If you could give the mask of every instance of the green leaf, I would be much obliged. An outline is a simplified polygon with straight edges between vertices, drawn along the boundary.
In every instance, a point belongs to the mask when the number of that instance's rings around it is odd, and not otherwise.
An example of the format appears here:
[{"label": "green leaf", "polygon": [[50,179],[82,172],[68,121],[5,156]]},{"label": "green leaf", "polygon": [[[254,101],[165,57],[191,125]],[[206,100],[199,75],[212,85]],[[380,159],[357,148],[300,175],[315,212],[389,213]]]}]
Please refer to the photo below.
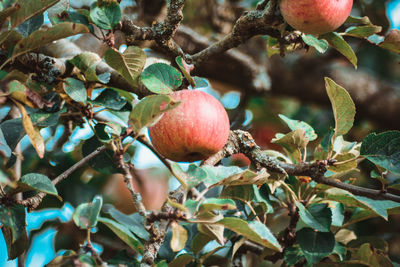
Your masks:
[{"label": "green leaf", "polygon": [[115,1],[109,1],[107,4],[105,0],[101,5],[97,4],[100,2],[97,2],[93,3],[90,9],[90,18],[96,25],[102,29],[109,30],[111,30],[115,28],[118,24],[121,19],[122,15],[122,13],[119,4]]},{"label": "green leaf", "polygon": [[389,33],[385,38],[383,42],[379,43],[379,47],[383,48],[396,53],[399,54],[400,54],[400,30],[396,29],[392,29]]},{"label": "green leaf", "polygon": [[61,114],[62,113],[66,112],[66,108],[64,106],[64,108],[58,111],[53,113],[42,111],[38,111],[31,113],[30,114],[31,119],[33,124],[38,127],[48,127],[57,125],[59,118]]},{"label": "green leaf", "polygon": [[349,36],[351,36],[360,38],[364,38],[378,33],[382,31],[382,26],[368,25],[367,26],[363,26],[351,27],[347,29],[346,30],[344,34],[344,35]]},{"label": "green leaf", "polygon": [[0,127],[0,154],[2,157],[9,158],[11,155],[11,150],[7,143],[2,131]]},{"label": "green leaf", "polygon": [[22,190],[23,192],[26,191],[35,190],[56,196],[61,200],[61,199],[58,195],[57,189],[56,188],[48,177],[42,174],[38,173],[30,173],[23,175],[21,178],[18,182],[18,189]]},{"label": "green leaf", "polygon": [[182,250],[185,246],[186,242],[188,238],[188,233],[186,229],[178,223],[176,222],[172,222],[171,225],[172,231],[172,235],[170,243],[170,246],[173,252],[177,252]]},{"label": "green leaf", "polygon": [[113,68],[126,80],[135,88],[138,86],[138,79],[140,75],[145,64],[146,59],[146,55],[144,51],[140,48],[135,46],[130,46],[121,54],[115,50],[110,48],[105,52],[104,59],[109,66]]},{"label": "green leaf", "polygon": [[298,129],[303,129],[305,132],[305,136],[311,141],[315,140],[318,137],[314,130],[310,125],[305,122],[297,120],[293,120],[281,114],[278,114],[278,115],[288,126],[292,131]]},{"label": "green leaf", "polygon": [[[7,248],[8,254],[8,260],[14,260],[24,252],[27,250],[29,244],[28,241],[27,233],[25,227],[23,230],[20,235],[20,236],[17,240],[13,241],[12,227],[3,226],[1,230],[3,230],[2,231]],[[23,219],[25,223],[25,215]]]},{"label": "green leaf", "polygon": [[175,259],[168,264],[168,267],[180,267],[187,266],[196,259],[191,255],[189,254],[179,254]]},{"label": "green leaf", "polygon": [[80,54],[69,60],[67,61],[72,64],[82,71],[84,74],[87,81],[99,82],[104,84],[108,83],[111,76],[111,74],[107,72],[100,75],[97,75],[96,70],[96,68],[99,62],[101,62],[101,58],[96,54],[91,52],[84,52]]},{"label": "green leaf", "polygon": [[170,96],[164,95],[151,95],[144,98],[138,103],[133,107],[130,117],[129,124],[133,128],[135,132],[139,132],[143,128],[151,125],[160,119],[160,117],[163,113],[176,107],[181,103],[179,102],[175,102]]},{"label": "green leaf", "polygon": [[56,40],[82,33],[86,33],[90,30],[85,26],[81,24],[78,24],[67,22],[56,25],[50,28],[44,29],[40,29],[34,32],[27,37],[19,41],[16,45],[12,55],[6,62],[15,59],[16,57],[43,46]]},{"label": "green leaf", "polygon": [[328,42],[325,40],[320,40],[314,36],[310,34],[304,34],[303,32],[302,37],[301,35],[303,41],[308,45],[313,47],[320,53],[325,53],[327,50],[329,46],[328,47]]},{"label": "green leaf", "polygon": [[29,35],[33,32],[37,30],[43,25],[44,21],[44,16],[42,13],[31,18],[18,26],[16,30],[22,34],[24,36],[22,37],[27,37]]},{"label": "green leaf", "polygon": [[14,150],[16,146],[19,142],[25,135],[26,134],[22,124],[22,119],[20,118],[15,118],[17,119],[13,119],[7,120],[0,124],[0,127],[3,132],[4,136],[5,139],[11,150],[12,151]]},{"label": "green leaf", "polygon": [[367,16],[362,17],[356,16],[349,16],[346,21],[345,23],[348,24],[357,24],[370,25],[372,24],[370,20]]},{"label": "green leaf", "polygon": [[101,196],[95,196],[92,202],[88,203],[83,203],[78,206],[75,210],[72,217],[76,225],[82,229],[89,229],[95,227],[97,224],[98,218],[103,202],[103,200]]},{"label": "green leaf", "polygon": [[277,144],[283,147],[293,162],[301,162],[301,156],[300,149],[304,149],[307,145],[309,141],[309,140],[305,135],[305,131],[302,129],[297,129],[285,135],[279,134],[275,135],[277,136],[271,140],[271,143]]},{"label": "green leaf", "polygon": [[244,202],[250,201],[254,198],[255,194],[255,190],[253,189],[253,185],[242,185],[238,186],[232,186],[224,187],[220,195],[221,198],[228,198],[240,200]]},{"label": "green leaf", "polygon": [[233,210],[237,208],[235,203],[234,201],[230,199],[214,198],[208,198],[204,200],[199,207],[199,213],[202,213],[214,210]]},{"label": "green leaf", "polygon": [[271,249],[275,251],[281,251],[282,249],[279,243],[275,237],[265,225],[258,221],[253,221],[249,223],[239,218],[231,217],[227,217],[217,222],[217,224],[221,224],[226,228],[237,233],[254,242],[263,246]]},{"label": "green leaf", "polygon": [[[20,9],[19,6],[15,5],[13,5],[3,9],[0,13],[0,27],[2,27],[6,20],[14,13]],[[1,1],[0,3],[1,5]]]},{"label": "green leaf", "polygon": [[49,0],[33,1],[19,0],[14,4],[19,6],[19,8],[16,12],[11,15],[11,24],[12,28],[14,28],[21,24],[23,22],[43,12],[47,9],[56,4],[60,0]]},{"label": "green leaf", "polygon": [[194,237],[192,241],[192,248],[193,252],[195,255],[199,253],[206,245],[208,243],[213,239],[209,237],[209,236],[200,232],[198,232]]},{"label": "green leaf", "polygon": [[321,39],[326,39],[324,40],[328,41],[329,45],[335,49],[343,55],[353,64],[356,69],[357,67],[357,57],[350,45],[344,40],[342,36],[335,32],[331,32],[320,36]]},{"label": "green leaf", "polygon": [[162,63],[156,63],[149,66],[142,72],[141,77],[141,82],[145,85],[147,89],[154,93],[159,94],[170,94],[180,86],[182,82],[182,76],[180,72],[176,69],[168,64]]},{"label": "green leaf", "polygon": [[[375,212],[370,210],[362,209],[358,209],[353,213],[351,217],[346,223],[346,225],[354,224],[354,223],[372,218],[380,216]],[[388,215],[399,215],[400,213],[400,207],[398,206],[393,202],[386,210]]]},{"label": "green leaf", "polygon": [[365,157],[372,162],[396,174],[400,174],[400,131],[388,131],[379,134],[373,133],[370,134],[363,140],[360,151],[361,155]]},{"label": "green leaf", "polygon": [[358,164],[357,161],[358,156],[355,155],[351,153],[347,153],[345,154],[341,154],[337,155],[335,159],[337,160],[333,166],[329,166],[328,169],[330,171],[338,173],[345,172],[346,172],[350,170],[356,169]]},{"label": "green leaf", "polygon": [[117,221],[128,229],[134,234],[140,238],[148,241],[150,236],[149,233],[146,229],[143,224],[143,217],[137,213],[127,215],[119,211],[112,206],[108,204],[104,206],[104,210]]},{"label": "green leaf", "polygon": [[334,235],[330,232],[319,232],[314,230],[310,228],[304,228],[296,233],[296,239],[309,265],[319,262],[323,257],[327,256],[333,252],[335,245],[335,240]]},{"label": "green leaf", "polygon": [[92,101],[88,101],[93,104],[110,109],[111,109],[119,111],[120,110],[126,105],[127,101],[120,96],[118,92],[112,89],[108,88],[106,89],[100,93],[100,95],[96,97],[97,98]]},{"label": "green leaf", "polygon": [[296,204],[299,210],[299,214],[302,221],[307,225],[316,230],[323,232],[329,232],[332,221],[332,212],[330,208],[329,208],[327,204],[314,204],[310,205],[307,209],[301,203],[297,202]]},{"label": "green leaf", "polygon": [[144,248],[143,244],[124,226],[110,219],[102,217],[99,217],[98,221],[104,224],[110,229],[123,241],[131,248],[141,254],[143,254]]},{"label": "green leaf", "polygon": [[330,202],[333,203],[334,207],[331,207],[332,213],[332,225],[334,226],[341,227],[343,223],[344,219],[344,215],[345,209],[343,204],[342,203],[334,202]]},{"label": "green leaf", "polygon": [[389,257],[385,255],[384,251],[379,250],[374,248],[371,244],[367,243],[363,243],[357,252],[357,255],[361,261],[361,262],[366,264],[369,266],[391,267],[393,266],[393,264],[389,258]]},{"label": "green leaf", "polygon": [[0,205],[0,220],[1,224],[5,226],[10,228],[12,233],[11,238],[12,243],[16,242],[24,233],[25,229],[26,221],[26,214],[25,207],[21,205],[16,205],[10,206],[8,207],[4,205]]},{"label": "green leaf", "polygon": [[354,120],[355,114],[355,107],[354,103],[349,94],[345,89],[337,84],[331,79],[326,77],[325,80],[327,93],[331,102],[335,120],[335,130],[336,136],[345,134],[352,128]]},{"label": "green leaf", "polygon": [[83,82],[79,80],[72,78],[69,77],[65,79],[66,81],[64,84],[64,89],[68,96],[70,96],[73,101],[86,103],[87,98],[87,94],[85,86]]},{"label": "green leaf", "polygon": [[[244,170],[236,166],[227,167],[225,166],[219,166],[215,167],[211,166],[203,166],[202,169],[206,171],[207,175],[208,176],[196,177],[187,182],[189,186],[195,186],[202,182],[209,188],[221,185],[231,186],[252,184],[261,185],[267,182],[269,175],[268,173],[264,172],[257,173],[249,170],[249,169]],[[197,178],[202,178],[203,180],[195,179]]]},{"label": "green leaf", "polygon": [[369,210],[379,216],[388,221],[388,214],[387,210],[397,207],[400,207],[400,203],[397,203],[393,201],[387,200],[375,200],[365,197],[360,196],[356,196],[344,190],[336,188],[332,188],[325,191],[327,195],[326,194],[326,199],[336,201],[342,203],[346,206],[357,207]]},{"label": "green leaf", "polygon": [[294,265],[302,259],[304,258],[304,256],[300,248],[301,247],[295,246],[294,247],[290,247],[285,250],[284,255],[284,260],[289,266],[293,266]]},{"label": "green leaf", "polygon": [[60,0],[58,3],[47,10],[48,16],[52,24],[56,24],[59,20],[59,17],[62,17],[66,15],[65,13],[68,12],[69,6],[69,0]]}]

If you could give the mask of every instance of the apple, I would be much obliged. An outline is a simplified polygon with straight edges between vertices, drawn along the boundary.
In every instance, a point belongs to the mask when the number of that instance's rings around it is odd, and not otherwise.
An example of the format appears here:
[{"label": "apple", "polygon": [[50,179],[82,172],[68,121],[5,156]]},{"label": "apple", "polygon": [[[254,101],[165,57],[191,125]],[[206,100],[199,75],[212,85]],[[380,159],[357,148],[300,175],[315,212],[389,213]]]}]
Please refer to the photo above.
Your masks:
[{"label": "apple", "polygon": [[149,134],[154,148],[163,156],[171,160],[181,162],[190,162],[205,159],[222,149],[228,138],[230,130],[230,125],[227,113],[221,103],[212,96],[204,92],[195,90],[181,90],[170,94],[173,99],[182,102],[178,107],[165,113],[157,123],[149,128]]},{"label": "apple", "polygon": [[353,3],[353,0],[280,0],[280,10],[283,17],[286,22],[295,29],[308,34],[324,34],[333,31],[339,27],[345,22],[351,11]]}]

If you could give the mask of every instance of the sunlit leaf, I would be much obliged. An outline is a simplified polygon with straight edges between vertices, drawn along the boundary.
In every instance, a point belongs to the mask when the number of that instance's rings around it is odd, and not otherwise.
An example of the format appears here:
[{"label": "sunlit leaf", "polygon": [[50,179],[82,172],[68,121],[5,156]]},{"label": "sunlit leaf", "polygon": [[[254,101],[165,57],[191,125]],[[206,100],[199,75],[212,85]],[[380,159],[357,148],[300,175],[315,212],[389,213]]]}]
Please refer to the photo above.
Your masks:
[{"label": "sunlit leaf", "polygon": [[19,7],[18,8],[17,12],[13,13],[11,17],[11,25],[14,29],[16,27],[24,21],[29,19],[43,12],[47,9],[56,4],[60,0],[47,0],[33,1],[19,0],[14,4]]},{"label": "sunlit leaf", "polygon": [[308,45],[313,47],[320,53],[325,53],[327,50],[329,46],[327,41],[325,40],[321,40],[310,34],[304,34],[303,32],[302,37],[301,35],[303,41]]},{"label": "sunlit leaf", "polygon": [[104,58],[107,64],[114,69],[135,88],[138,86],[138,79],[144,66],[146,59],[146,55],[144,51],[140,48],[135,46],[129,46],[122,54],[115,50],[110,48],[105,53]]},{"label": "sunlit leaf", "polygon": [[321,39],[325,39],[329,44],[329,45],[335,49],[343,55],[353,64],[356,69],[357,67],[357,57],[350,45],[344,40],[342,36],[335,32],[331,32],[320,36]]},{"label": "sunlit leaf", "polygon": [[176,69],[168,64],[162,63],[156,63],[151,65],[144,70],[141,75],[141,82],[145,85],[148,90],[157,94],[170,94],[180,86],[182,82],[182,76],[180,72]]},{"label": "sunlit leaf", "polygon": [[65,91],[68,95],[72,99],[77,102],[81,102],[86,103],[87,95],[86,89],[84,83],[81,81],[73,78],[67,77],[64,84],[64,89]]},{"label": "sunlit leaf", "polygon": [[97,224],[98,218],[103,202],[103,200],[101,196],[95,196],[92,202],[80,204],[75,210],[72,217],[76,225],[82,229],[89,229],[96,226]]},{"label": "sunlit leaf", "polygon": [[335,131],[336,135],[343,135],[347,133],[351,129],[353,125],[355,114],[355,107],[354,103],[349,94],[344,88],[337,84],[330,78],[325,78],[326,88],[329,98],[331,102],[334,115],[335,119]]},{"label": "sunlit leaf", "polygon": [[171,226],[172,230],[172,237],[170,243],[171,248],[173,252],[177,252],[181,250],[185,247],[186,242],[188,238],[188,234],[186,229],[178,223],[176,222],[172,222]]},{"label": "sunlit leaf", "polygon": [[115,1],[102,1],[102,3],[97,2],[93,3],[90,9],[90,17],[93,22],[99,27],[103,29],[110,30],[114,29],[118,24],[121,19],[122,15],[122,13],[119,4]]},{"label": "sunlit leaf", "polygon": [[48,177],[42,174],[38,173],[30,173],[23,175],[19,181],[18,182],[18,189],[20,189],[23,191],[35,190],[59,197],[58,193],[56,188]]},{"label": "sunlit leaf", "polygon": [[293,120],[281,114],[278,114],[278,115],[288,126],[292,131],[298,129],[303,129],[305,132],[305,136],[311,141],[315,140],[318,137],[314,130],[310,125],[305,122],[297,120]]}]

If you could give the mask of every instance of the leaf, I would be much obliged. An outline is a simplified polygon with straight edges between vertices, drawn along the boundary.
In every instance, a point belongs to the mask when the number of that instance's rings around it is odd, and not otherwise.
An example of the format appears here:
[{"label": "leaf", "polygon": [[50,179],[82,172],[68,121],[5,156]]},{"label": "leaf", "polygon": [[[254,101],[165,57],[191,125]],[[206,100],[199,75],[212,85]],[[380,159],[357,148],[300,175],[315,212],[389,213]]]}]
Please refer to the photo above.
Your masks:
[{"label": "leaf", "polygon": [[131,248],[141,254],[143,254],[144,250],[144,247],[142,243],[124,226],[114,221],[107,218],[101,217],[99,217],[98,221],[104,224],[110,229],[123,241]]},{"label": "leaf", "polygon": [[186,79],[187,79],[190,85],[194,88],[196,87],[196,84],[194,79],[190,74],[190,70],[195,66],[191,65],[188,65],[185,61],[181,56],[177,56],[179,57],[176,57],[175,61]]},{"label": "leaf", "polygon": [[345,23],[347,24],[351,23],[356,24],[371,25],[372,24],[370,20],[367,16],[362,17],[356,16],[349,16],[346,21]]},{"label": "leaf", "polygon": [[105,84],[109,82],[111,75],[111,74],[107,72],[100,74],[102,75],[97,75],[96,71],[96,67],[101,60],[101,59],[97,54],[90,52],[84,52],[80,54],[69,60],[67,61],[72,64],[82,71],[84,74],[87,81],[99,82]]},{"label": "leaf", "polygon": [[297,129],[285,135],[279,134],[275,135],[277,136],[271,140],[271,143],[277,144],[283,147],[293,162],[301,162],[301,156],[300,149],[302,149],[306,147],[309,141],[306,137],[305,135],[305,131],[302,129]]},{"label": "leaf", "polygon": [[345,89],[337,84],[331,79],[326,77],[325,79],[326,87],[327,92],[331,102],[334,115],[335,119],[335,131],[336,135],[343,135],[347,133],[351,129],[353,125],[355,114],[355,107],[354,103],[349,94]]},{"label": "leaf", "polygon": [[101,94],[94,100],[89,102],[95,105],[115,110],[120,110],[126,105],[127,101],[120,96],[119,93],[112,89],[108,88],[101,92]]},{"label": "leaf", "polygon": [[69,8],[69,0],[60,0],[58,3],[47,10],[48,16],[52,24],[56,24],[59,19],[59,17],[64,17]]},{"label": "leaf", "polygon": [[[13,242],[12,228],[4,226],[1,230],[2,230],[3,235],[5,242],[7,246],[8,256],[8,260],[13,260],[15,259],[27,250],[29,244],[28,241],[27,233],[25,227],[23,230],[19,238]],[[23,219],[25,223],[25,215]]]},{"label": "leaf", "polygon": [[201,204],[198,209],[199,213],[202,213],[214,210],[233,210],[237,208],[235,203],[234,201],[230,199],[214,198],[206,198]]},{"label": "leaf", "polygon": [[3,132],[0,126],[0,155],[5,158],[9,158],[11,155],[11,150],[7,143],[5,138],[3,134]]},{"label": "leaf", "polygon": [[102,1],[102,5],[97,2],[93,3],[90,9],[90,18],[96,25],[102,29],[108,30],[112,30],[113,29],[118,25],[120,20],[121,20],[122,14],[119,4],[115,1]]},{"label": "leaf", "polygon": [[284,252],[284,260],[289,266],[293,266],[294,265],[302,259],[304,258],[304,256],[300,248],[301,247],[296,246],[295,247],[291,247],[287,248]]},{"label": "leaf", "polygon": [[176,107],[180,104],[180,102],[176,102],[170,97],[166,95],[151,95],[144,98],[138,103],[133,107],[130,117],[129,124],[133,128],[135,132],[139,132],[143,128],[149,126],[153,124],[160,119],[160,117],[163,113]]},{"label": "leaf", "polygon": [[[346,223],[346,225],[350,225],[360,221],[366,220],[372,218],[379,216],[376,212],[370,210],[364,209],[358,209],[353,213],[351,217]],[[396,205],[393,201],[393,203],[390,203],[390,207],[389,205],[386,210],[388,215],[399,215],[400,213],[400,206]]]},{"label": "leaf", "polygon": [[278,114],[278,115],[288,126],[292,131],[298,129],[303,129],[305,132],[305,136],[311,141],[315,140],[318,137],[314,130],[310,125],[305,122],[297,120],[293,120],[281,114]]},{"label": "leaf", "polygon": [[310,205],[307,209],[301,203],[297,202],[296,204],[299,210],[299,214],[302,221],[307,225],[318,231],[325,232],[329,232],[332,221],[332,212],[326,204],[314,204]]},{"label": "leaf", "polygon": [[[88,164],[93,168],[98,171],[102,173],[108,174],[117,173],[118,169],[114,159],[113,160],[114,154],[114,152],[110,149],[106,149],[106,150],[89,161]],[[104,145],[96,138],[98,137],[94,136],[93,137],[85,141],[83,145],[82,146],[82,156],[85,157],[101,146]]]},{"label": "leaf", "polygon": [[[268,181],[269,174],[266,172],[262,172],[258,173],[248,170],[243,170],[236,166],[227,167],[223,166],[214,167],[212,166],[204,166],[201,168],[207,172],[207,176],[203,177],[195,177],[188,182],[188,186],[195,186],[202,182],[209,188],[221,185],[231,186],[240,185],[246,185],[250,184],[261,185]],[[201,178],[204,180],[199,180],[196,178]]]},{"label": "leaf", "polygon": [[191,255],[189,254],[180,254],[172,261],[168,264],[168,267],[180,267],[187,266],[196,259]]},{"label": "leaf", "polygon": [[363,26],[351,27],[347,28],[344,34],[344,35],[349,36],[357,37],[360,38],[364,38],[378,33],[382,31],[382,27],[381,26],[369,25],[365,25],[367,26]]},{"label": "leaf", "polygon": [[282,249],[279,243],[275,237],[265,225],[258,221],[253,221],[249,223],[239,218],[231,217],[227,217],[217,222],[217,223],[222,225],[226,228],[237,233],[254,242],[268,248],[272,249],[272,250],[280,252]]},{"label": "leaf", "polygon": [[182,82],[182,76],[180,72],[176,69],[168,64],[162,63],[156,63],[149,66],[142,72],[141,77],[141,82],[145,85],[147,89],[154,93],[159,94],[170,94],[180,86]]},{"label": "leaf", "polygon": [[319,262],[323,257],[327,256],[333,252],[335,245],[335,240],[334,235],[330,232],[319,232],[314,230],[310,228],[304,228],[296,233],[296,239],[309,265]]},{"label": "leaf", "polygon": [[[244,202],[246,202],[250,201],[254,198],[255,194],[255,190],[253,189],[253,185],[241,185],[239,186],[232,186],[224,187],[220,195],[221,198],[228,198],[240,200]],[[258,187],[257,190],[258,192]]]},{"label": "leaf", "polygon": [[19,0],[14,4],[20,8],[16,12],[11,15],[11,24],[12,28],[14,28],[21,24],[23,22],[43,12],[47,9],[56,4],[59,0],[47,0],[33,1]]},{"label": "leaf", "polygon": [[87,98],[87,94],[85,86],[83,82],[79,80],[72,78],[69,77],[64,80],[66,81],[64,84],[64,90],[67,94],[72,99],[77,102],[81,102],[86,103]]},{"label": "leaf", "polygon": [[95,196],[92,201],[93,202],[87,203],[83,203],[78,206],[75,210],[72,217],[75,223],[79,228],[84,229],[89,229],[95,227],[97,224],[98,218],[103,202],[103,200],[101,196]]},{"label": "leaf", "polygon": [[140,75],[145,64],[146,59],[146,55],[144,51],[140,48],[135,46],[130,46],[121,54],[115,50],[110,48],[105,52],[104,59],[109,66],[113,68],[126,80],[134,87],[138,87],[138,79]]},{"label": "leaf", "polygon": [[303,32],[302,36],[301,36],[303,41],[308,45],[313,47],[320,53],[325,53],[327,50],[329,46],[327,41],[325,40],[320,40],[314,36],[310,34],[304,34]]},{"label": "leaf", "polygon": [[193,252],[195,255],[199,253],[206,245],[208,243],[212,240],[209,236],[200,232],[196,234],[192,240],[192,248]]},{"label": "leaf", "polygon": [[363,140],[360,151],[361,155],[365,157],[372,162],[396,174],[400,174],[400,131],[388,131],[379,134],[373,133],[370,134]]},{"label": "leaf", "polygon": [[13,243],[15,242],[24,234],[26,222],[26,214],[25,207],[21,205],[16,205],[10,206],[8,207],[4,205],[0,205],[0,220],[1,224],[11,229],[11,242]]},{"label": "leaf", "polygon": [[375,200],[365,197],[360,196],[356,196],[344,190],[336,188],[332,188],[325,191],[327,195],[326,194],[326,199],[336,201],[342,203],[346,206],[357,207],[365,209],[370,211],[388,221],[388,214],[387,210],[397,207],[400,207],[400,203],[397,203],[393,201],[387,200]]},{"label": "leaf", "polygon": [[385,255],[383,251],[376,249],[370,244],[368,243],[364,243],[359,249],[357,252],[357,255],[363,263],[365,263],[369,266],[391,267],[393,267],[393,264],[389,258]]},{"label": "leaf", "polygon": [[7,19],[9,17],[14,13],[20,9],[20,7],[16,5],[12,5],[4,9],[0,12],[0,27],[2,27],[4,23]]},{"label": "leaf", "polygon": [[338,173],[345,172],[355,169],[356,169],[358,164],[357,161],[358,156],[353,155],[355,154],[349,153],[345,153],[347,154],[340,154],[334,158],[338,161],[334,163],[334,165],[328,167],[328,170],[334,172]]},{"label": "leaf", "polygon": [[18,182],[18,188],[22,189],[24,191],[35,190],[56,196],[61,200],[59,196],[56,188],[48,177],[42,174],[38,173],[29,173],[24,175],[23,175],[19,181]]},{"label": "leaf", "polygon": [[22,123],[25,130],[29,138],[39,157],[43,159],[45,151],[45,146],[43,138],[40,133],[40,132],[33,124],[29,116],[26,111],[25,107],[17,101],[14,101],[20,111],[22,115]]},{"label": "leaf", "polygon": [[398,54],[400,54],[400,30],[396,29],[392,29],[386,36],[383,42],[379,43],[379,47],[389,50]]},{"label": "leaf", "polygon": [[[12,55],[6,62],[10,61],[17,57],[28,52],[41,47],[56,40],[82,33],[86,33],[90,31],[85,25],[72,23],[68,22],[64,22],[56,25],[50,28],[44,29],[45,30],[40,29],[34,32],[27,37],[19,41],[16,45]],[[3,67],[5,63],[4,62]]]},{"label": "leaf", "polygon": [[136,213],[128,215],[125,214],[121,212],[116,209],[111,205],[108,204],[104,206],[104,210],[117,221],[128,229],[134,234],[140,238],[148,241],[150,236],[149,233],[146,229],[143,224],[143,218],[140,214]]},{"label": "leaf", "polygon": [[225,240],[224,239],[224,226],[213,223],[199,223],[197,224],[199,232],[204,234],[208,236],[211,240],[215,240],[221,245],[223,245]]},{"label": "leaf", "polygon": [[345,209],[343,204],[342,203],[334,202],[330,202],[333,203],[334,207],[331,207],[332,213],[332,225],[334,226],[341,227],[343,223],[344,219],[344,215]]},{"label": "leaf", "polygon": [[17,119],[13,119],[7,120],[0,124],[0,128],[2,129],[4,136],[5,139],[11,150],[12,151],[14,150],[16,146],[19,142],[25,135],[25,132],[22,123],[22,119],[20,118],[15,118]]},{"label": "leaf", "polygon": [[173,222],[171,223],[172,233],[172,237],[170,243],[171,248],[173,252],[177,252],[182,250],[185,246],[186,242],[188,238],[188,234],[186,229],[178,223],[177,222]]},{"label": "leaf", "polygon": [[335,49],[343,55],[352,63],[355,68],[357,68],[357,57],[350,45],[344,40],[342,36],[335,32],[331,32],[320,36],[321,39],[326,39],[324,40],[328,41],[329,45]]},{"label": "leaf", "polygon": [[22,34],[24,36],[22,37],[27,37],[29,35],[33,32],[37,30],[43,25],[44,21],[44,16],[43,14],[39,14],[35,16],[24,22],[18,26],[16,30]]}]

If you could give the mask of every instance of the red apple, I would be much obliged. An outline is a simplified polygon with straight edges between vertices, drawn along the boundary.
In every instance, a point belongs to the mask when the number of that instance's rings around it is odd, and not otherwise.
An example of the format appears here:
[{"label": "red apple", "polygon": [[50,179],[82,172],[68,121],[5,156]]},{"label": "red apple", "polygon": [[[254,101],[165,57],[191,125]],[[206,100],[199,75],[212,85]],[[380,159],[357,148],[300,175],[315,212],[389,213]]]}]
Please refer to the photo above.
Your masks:
[{"label": "red apple", "polygon": [[153,126],[149,128],[149,132],[152,143],[156,150],[165,157],[174,161],[183,162],[190,162],[205,159],[222,149],[226,142],[229,135],[230,127],[228,115],[220,102],[212,96],[202,91],[190,90],[181,90],[171,94],[172,99],[183,102],[178,107],[165,113],[160,120]]},{"label": "red apple", "polygon": [[324,34],[333,31],[339,27],[345,22],[351,11],[353,3],[353,0],[280,0],[280,7],[281,13],[286,22],[295,29],[305,33],[314,34]]}]

